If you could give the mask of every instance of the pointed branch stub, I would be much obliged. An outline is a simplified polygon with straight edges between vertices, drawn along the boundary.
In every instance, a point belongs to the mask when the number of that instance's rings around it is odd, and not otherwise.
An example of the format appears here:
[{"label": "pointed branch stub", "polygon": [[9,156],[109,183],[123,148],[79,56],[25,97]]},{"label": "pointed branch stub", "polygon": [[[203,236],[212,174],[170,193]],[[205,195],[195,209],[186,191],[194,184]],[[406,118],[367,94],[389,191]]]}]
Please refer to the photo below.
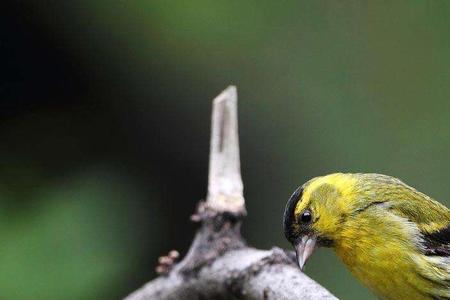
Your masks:
[{"label": "pointed branch stub", "polygon": [[217,212],[227,212],[238,215],[245,215],[245,201],[243,195],[243,186],[240,168],[240,160],[238,130],[237,109],[237,94],[235,86],[230,86],[213,100],[210,153],[209,170],[209,177],[207,201],[207,206]]}]

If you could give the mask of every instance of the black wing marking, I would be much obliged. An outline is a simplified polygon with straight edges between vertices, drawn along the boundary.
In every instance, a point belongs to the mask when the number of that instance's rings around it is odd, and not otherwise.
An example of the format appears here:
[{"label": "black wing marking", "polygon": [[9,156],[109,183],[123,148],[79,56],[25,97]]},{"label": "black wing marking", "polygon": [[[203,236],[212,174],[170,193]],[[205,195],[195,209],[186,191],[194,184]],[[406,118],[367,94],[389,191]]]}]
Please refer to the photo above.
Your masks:
[{"label": "black wing marking", "polygon": [[447,227],[435,232],[431,233],[424,233],[423,236],[424,240],[423,244],[425,248],[425,254],[429,256],[439,256],[450,257],[450,224],[448,224]]}]

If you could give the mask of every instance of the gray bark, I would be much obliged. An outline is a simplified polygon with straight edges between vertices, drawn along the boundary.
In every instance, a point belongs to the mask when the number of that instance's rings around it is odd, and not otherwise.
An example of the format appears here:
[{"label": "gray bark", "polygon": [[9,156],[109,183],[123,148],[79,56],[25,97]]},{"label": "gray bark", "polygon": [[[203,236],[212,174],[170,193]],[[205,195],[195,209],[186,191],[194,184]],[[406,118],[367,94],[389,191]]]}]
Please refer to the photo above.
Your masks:
[{"label": "gray bark", "polygon": [[203,267],[196,277],[185,277],[176,272],[171,273],[168,277],[160,277],[152,281],[136,292],[127,297],[126,300],[172,299],[336,299],[332,294],[301,272],[281,249],[276,248],[269,251],[258,250],[253,248],[245,248],[237,250],[229,251],[217,259],[210,265]]}]

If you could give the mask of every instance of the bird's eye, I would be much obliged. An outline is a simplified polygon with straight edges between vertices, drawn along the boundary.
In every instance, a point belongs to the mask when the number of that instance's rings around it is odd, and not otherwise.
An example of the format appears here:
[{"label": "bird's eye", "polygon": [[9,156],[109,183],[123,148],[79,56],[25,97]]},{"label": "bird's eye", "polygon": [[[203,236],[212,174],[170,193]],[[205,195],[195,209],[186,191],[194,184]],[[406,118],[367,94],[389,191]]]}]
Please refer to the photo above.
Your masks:
[{"label": "bird's eye", "polygon": [[305,210],[300,216],[299,219],[299,223],[307,224],[311,222],[312,218],[312,215],[310,211],[309,210]]}]

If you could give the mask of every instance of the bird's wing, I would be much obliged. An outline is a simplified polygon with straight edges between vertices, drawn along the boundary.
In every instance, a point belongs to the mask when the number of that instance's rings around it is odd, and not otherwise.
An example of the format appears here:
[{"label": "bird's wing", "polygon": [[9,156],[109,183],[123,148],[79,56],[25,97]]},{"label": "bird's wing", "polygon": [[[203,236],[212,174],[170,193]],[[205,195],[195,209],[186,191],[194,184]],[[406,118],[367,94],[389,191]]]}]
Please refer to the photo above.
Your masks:
[{"label": "bird's wing", "polygon": [[424,194],[410,187],[404,185],[402,186],[397,186],[394,193],[389,195],[389,202],[393,213],[406,219],[416,224],[422,235],[424,249],[425,255],[436,255],[450,258],[450,210],[445,206]]}]

